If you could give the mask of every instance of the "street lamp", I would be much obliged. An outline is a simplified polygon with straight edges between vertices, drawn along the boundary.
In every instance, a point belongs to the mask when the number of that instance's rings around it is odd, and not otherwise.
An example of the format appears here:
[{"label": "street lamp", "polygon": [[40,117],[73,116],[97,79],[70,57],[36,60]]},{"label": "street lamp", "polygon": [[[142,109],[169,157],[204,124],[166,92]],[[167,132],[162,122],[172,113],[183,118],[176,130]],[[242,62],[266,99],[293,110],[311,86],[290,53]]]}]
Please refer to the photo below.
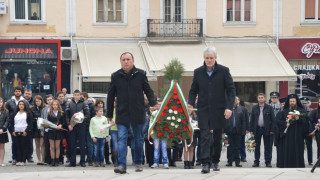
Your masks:
[{"label": "street lamp", "polygon": [[303,76],[307,75],[305,74],[299,74],[300,84],[300,99],[302,96],[302,86]]}]

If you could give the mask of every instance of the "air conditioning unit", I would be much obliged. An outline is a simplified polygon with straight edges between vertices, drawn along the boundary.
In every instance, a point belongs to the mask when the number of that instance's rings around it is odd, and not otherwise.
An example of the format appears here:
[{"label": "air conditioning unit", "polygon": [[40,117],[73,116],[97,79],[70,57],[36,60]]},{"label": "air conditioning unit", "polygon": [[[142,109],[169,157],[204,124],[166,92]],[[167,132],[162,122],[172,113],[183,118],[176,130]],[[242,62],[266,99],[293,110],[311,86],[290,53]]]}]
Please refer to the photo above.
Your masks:
[{"label": "air conditioning unit", "polygon": [[62,60],[77,60],[77,48],[69,47],[61,47],[61,52],[60,50],[61,56],[60,55],[61,59]]},{"label": "air conditioning unit", "polygon": [[0,14],[7,14],[7,2],[5,1],[0,1]]}]

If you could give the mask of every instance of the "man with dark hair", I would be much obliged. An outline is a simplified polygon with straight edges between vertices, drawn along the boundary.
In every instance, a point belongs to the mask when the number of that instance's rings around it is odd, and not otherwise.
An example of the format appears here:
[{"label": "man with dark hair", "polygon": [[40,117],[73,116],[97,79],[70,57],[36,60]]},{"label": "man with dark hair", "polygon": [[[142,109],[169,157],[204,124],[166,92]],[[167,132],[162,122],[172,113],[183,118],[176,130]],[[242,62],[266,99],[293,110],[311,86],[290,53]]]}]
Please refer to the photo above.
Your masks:
[{"label": "man with dark hair", "polygon": [[[14,96],[12,96],[12,98],[8,100],[5,104],[6,109],[9,111],[9,117],[12,119],[16,108],[18,104],[19,101],[24,99],[22,96],[22,87],[21,89],[18,85],[14,90]],[[11,135],[12,143],[12,148],[11,146],[12,154],[12,165],[16,165],[16,161],[17,153],[16,149],[15,140],[12,135],[13,129],[14,124],[9,123],[8,125],[8,129]],[[12,122],[14,121],[10,121]]]},{"label": "man with dark hair", "polygon": [[312,110],[310,107],[311,103],[310,99],[306,97],[303,97],[299,99],[304,107],[305,112],[306,110],[306,115],[305,117],[309,123],[309,132],[308,136],[305,137],[305,142],[307,150],[308,163],[309,165],[313,165],[313,150],[312,146],[313,138],[313,134],[311,134],[313,130],[311,120],[310,121],[311,117],[310,115]]},{"label": "man with dark hair", "polygon": [[[219,164],[220,160],[222,144],[221,145],[222,131],[226,124],[226,119],[231,118],[235,97],[235,89],[232,77],[230,73],[229,68],[217,63],[217,53],[215,47],[206,47],[203,53],[204,65],[194,70],[193,80],[189,94],[188,108],[192,110],[195,106],[195,99],[198,94],[198,101],[197,105],[198,109],[197,113],[198,117],[198,125],[200,129],[200,134],[201,158],[203,166],[201,173],[210,173],[210,164],[213,163],[213,171],[219,171],[220,169]],[[207,147],[213,147],[212,151]]]},{"label": "man with dark hair", "polygon": [[[277,167],[284,168],[305,168],[304,155],[304,138],[308,135],[309,125],[306,117],[307,113],[304,108],[296,94],[289,94],[286,100],[286,103],[283,110],[279,116],[277,116],[278,126],[280,136],[278,144],[277,153]],[[288,114],[298,112],[301,114],[293,116],[293,122],[287,122]]]},{"label": "man with dark hair", "polygon": [[81,96],[88,105],[90,114],[88,120],[88,124],[86,126],[86,137],[87,155],[87,161],[89,166],[93,166],[93,149],[94,147],[92,138],[89,131],[89,127],[92,116],[93,118],[96,114],[95,110],[95,106],[91,100],[89,101],[88,99],[89,97],[87,92],[83,92],[82,91]]},{"label": "man with dark hair", "polygon": [[[67,125],[65,117],[66,117],[65,112],[67,104],[67,101],[65,100],[65,96],[63,92],[62,91],[58,91],[60,92],[57,92],[56,97],[59,102],[61,107],[63,111],[64,112],[62,117],[63,121],[63,127],[64,129],[68,129],[68,125]],[[64,151],[63,140],[61,140],[60,147],[60,153],[59,162],[60,164],[64,164]],[[64,131],[62,131],[63,135],[63,139],[64,137],[68,142],[68,132]],[[69,157],[70,153],[67,153],[67,159],[69,159]]]},{"label": "man with dark hair", "polygon": [[[27,133],[27,139],[29,142],[27,144],[28,148],[27,146],[27,152],[26,156],[27,160],[29,163],[33,163],[34,161],[32,156],[33,154],[33,140],[32,133]],[[23,96],[26,101],[28,102],[30,110],[32,108],[34,103],[33,104],[32,90],[28,89],[25,89],[24,92],[24,96]]]},{"label": "man with dark hair", "polygon": [[250,121],[250,130],[251,134],[254,134],[255,138],[256,145],[255,150],[255,160],[253,166],[254,167],[259,167],[260,165],[260,152],[261,138],[263,137],[264,144],[264,148],[265,160],[266,167],[272,167],[271,162],[272,155],[270,142],[271,135],[273,135],[275,131],[275,119],[274,112],[273,108],[269,105],[265,103],[266,99],[265,94],[261,93],[259,93],[257,97],[258,103],[258,104],[252,107],[252,109]]},{"label": "man with dark hair", "polygon": [[114,103],[116,97],[117,99],[116,122],[118,130],[118,166],[113,172],[122,174],[126,172],[127,162],[126,164],[127,148],[128,130],[131,126],[133,130],[135,147],[134,154],[134,162],[136,165],[135,169],[138,173],[142,171],[143,153],[143,145],[144,141],[143,132],[143,128],[146,121],[145,111],[144,94],[145,93],[150,104],[150,106],[158,106],[154,99],[154,94],[148,82],[146,72],[134,66],[134,59],[131,53],[126,52],[121,55],[120,60],[121,66],[122,68],[112,74],[110,87],[108,92],[107,103],[107,117],[109,121],[113,121]]},{"label": "man with dark hair", "polygon": [[[67,165],[67,167],[75,167],[76,165],[76,144],[77,140],[79,140],[80,148],[81,155],[80,164],[82,167],[86,167],[85,160],[85,147],[86,135],[86,131],[85,127],[87,126],[89,117],[90,115],[89,108],[86,102],[81,97],[81,93],[78,89],[73,92],[73,97],[71,102],[67,105],[65,113],[66,115],[66,120],[70,132],[69,136],[70,148],[71,157],[70,155],[70,164]],[[83,112],[84,116],[84,118],[83,123],[76,124],[73,128],[70,122],[73,116],[79,112]]]}]

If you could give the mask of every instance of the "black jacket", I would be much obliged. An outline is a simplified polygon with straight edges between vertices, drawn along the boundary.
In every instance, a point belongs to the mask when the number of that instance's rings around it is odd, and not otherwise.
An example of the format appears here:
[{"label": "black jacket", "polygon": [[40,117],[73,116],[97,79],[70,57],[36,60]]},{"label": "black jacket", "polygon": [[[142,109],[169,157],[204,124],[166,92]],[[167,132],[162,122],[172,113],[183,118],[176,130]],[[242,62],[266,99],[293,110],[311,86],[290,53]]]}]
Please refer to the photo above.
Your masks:
[{"label": "black jacket", "polygon": [[247,128],[244,128],[248,131],[250,131],[249,114],[247,108],[243,106],[238,106],[241,107],[245,115],[245,127]]},{"label": "black jacket", "polygon": [[212,74],[210,77],[207,73],[206,64],[194,70],[194,75],[192,85],[189,94],[189,99],[188,103],[195,106],[195,99],[198,94],[198,101],[197,105],[198,109],[197,114],[198,115],[199,127],[201,129],[220,129],[225,127],[226,121],[224,115],[224,111],[227,109],[232,110],[235,98],[235,90],[234,83],[228,68],[216,63]]},{"label": "black jacket", "polygon": [[117,97],[116,116],[116,124],[127,125],[134,124],[144,124],[146,120],[145,110],[144,93],[145,93],[151,106],[157,105],[154,99],[154,94],[152,89],[151,89],[147,79],[146,72],[140,69],[133,67],[131,73],[127,74],[121,69],[112,74],[110,87],[108,92],[107,103],[107,118],[113,118],[114,104],[115,97]]},{"label": "black jacket", "polygon": [[[90,115],[88,119],[88,123],[86,127],[87,130],[89,130],[89,128],[90,122],[93,117],[95,117],[96,113],[95,110],[95,106],[92,101],[88,101],[88,103],[89,111]],[[104,111],[105,113],[105,110]]]},{"label": "black jacket", "polygon": [[33,119],[33,131],[37,131],[38,129],[37,124],[37,120],[40,116],[41,118],[42,109],[44,108],[39,108],[33,107],[31,111],[32,111]]},{"label": "black jacket", "polygon": [[[24,131],[28,133],[31,132],[33,128],[33,124],[32,123],[33,119],[32,112],[28,112],[30,113],[27,112],[27,124],[28,124],[26,130]],[[14,112],[11,117],[9,121],[10,124],[12,124],[13,131],[14,133],[14,119],[17,113],[19,113],[19,110],[18,112]]]},{"label": "black jacket", "polygon": [[8,109],[5,113],[1,113],[0,118],[0,129],[4,130],[2,131],[4,132],[6,131],[8,126],[9,120],[9,114]]},{"label": "black jacket", "polygon": [[63,120],[61,114],[59,113],[58,112],[57,117],[54,113],[53,111],[51,114],[49,112],[47,117],[48,121],[49,121],[57,125],[63,124]]},{"label": "black jacket", "polygon": [[[273,108],[269,105],[268,104],[264,104],[263,112],[264,124],[265,131],[268,136],[270,133],[271,132],[275,133],[275,126],[276,124],[274,112]],[[258,122],[260,113],[260,109],[259,104],[252,106],[252,109],[250,121],[250,132],[252,132],[255,134],[258,127]]]},{"label": "black jacket", "polygon": [[90,113],[89,112],[89,108],[86,102],[85,102],[82,97],[78,102],[77,104],[74,99],[73,97],[72,100],[69,104],[68,102],[65,113],[66,115],[66,122],[69,126],[70,122],[70,120],[72,116],[76,113],[83,111],[84,116],[84,120],[83,123],[78,124],[74,127],[82,126],[86,126],[88,125]]},{"label": "black jacket", "polygon": [[235,127],[236,131],[235,133],[241,135],[245,135],[246,127],[246,116],[245,112],[242,107],[239,106],[235,108],[230,118],[228,119],[227,120],[225,129],[225,133],[227,134],[231,134],[233,129],[233,125],[234,115],[235,117],[235,123],[236,123]]},{"label": "black jacket", "polygon": [[62,103],[60,101],[60,105],[63,111],[62,122],[63,120],[63,127],[66,129],[68,129],[68,126],[66,120],[66,115],[65,111],[66,113],[66,108],[68,103],[65,99]]}]

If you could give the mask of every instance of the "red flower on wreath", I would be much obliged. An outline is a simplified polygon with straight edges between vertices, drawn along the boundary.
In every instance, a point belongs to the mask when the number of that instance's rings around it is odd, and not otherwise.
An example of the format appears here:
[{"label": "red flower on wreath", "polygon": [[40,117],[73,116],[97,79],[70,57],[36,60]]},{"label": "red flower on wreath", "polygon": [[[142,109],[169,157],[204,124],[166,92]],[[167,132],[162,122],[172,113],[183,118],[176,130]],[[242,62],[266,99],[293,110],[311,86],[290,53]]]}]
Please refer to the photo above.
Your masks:
[{"label": "red flower on wreath", "polygon": [[164,110],[168,110],[168,106],[164,106]]},{"label": "red flower on wreath", "polygon": [[168,128],[164,128],[165,131],[169,131],[169,129]]},{"label": "red flower on wreath", "polygon": [[178,95],[174,95],[173,98],[174,99],[178,99]]},{"label": "red flower on wreath", "polygon": [[168,123],[165,123],[166,128],[168,125]]},{"label": "red flower on wreath", "polygon": [[182,103],[178,100],[177,102],[176,100],[176,104],[180,104]]},{"label": "red flower on wreath", "polygon": [[187,120],[185,120],[180,121],[184,124],[188,123],[185,121]]},{"label": "red flower on wreath", "polygon": [[162,131],[161,133],[160,131],[158,134],[158,137],[162,137],[163,135]]},{"label": "red flower on wreath", "polygon": [[178,113],[182,113],[183,112],[182,108],[179,108],[177,109]]},{"label": "red flower on wreath", "polygon": [[187,131],[189,129],[187,127],[183,127],[184,131]]},{"label": "red flower on wreath", "polygon": [[176,129],[176,133],[180,133],[182,131],[180,129]]},{"label": "red flower on wreath", "polygon": [[164,112],[162,112],[161,115],[162,117],[166,117],[166,113]]},{"label": "red flower on wreath", "polygon": [[171,110],[177,110],[178,109],[177,106],[173,105],[171,108],[173,109]]},{"label": "red flower on wreath", "polygon": [[172,104],[172,102],[170,101],[168,101],[168,104]]},{"label": "red flower on wreath", "polygon": [[172,131],[169,129],[167,132],[171,133]]},{"label": "red flower on wreath", "polygon": [[158,126],[157,131],[160,131],[161,129],[161,127],[159,127]]},{"label": "red flower on wreath", "polygon": [[171,133],[169,136],[171,138],[175,137],[173,136],[175,135]]},{"label": "red flower on wreath", "polygon": [[177,89],[173,89],[173,93],[176,94],[178,93]]}]

